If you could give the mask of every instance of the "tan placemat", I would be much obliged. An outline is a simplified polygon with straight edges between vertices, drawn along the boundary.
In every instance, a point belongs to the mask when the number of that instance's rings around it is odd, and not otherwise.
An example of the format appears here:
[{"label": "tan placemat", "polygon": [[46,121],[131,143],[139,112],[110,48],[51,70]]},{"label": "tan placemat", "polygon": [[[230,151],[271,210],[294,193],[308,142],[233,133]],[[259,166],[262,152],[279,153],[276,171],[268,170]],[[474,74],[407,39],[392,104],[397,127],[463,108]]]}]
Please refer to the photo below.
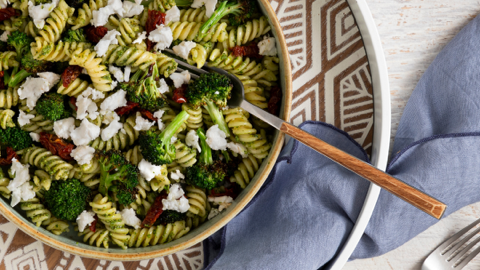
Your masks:
[{"label": "tan placemat", "polygon": [[[371,81],[367,59],[360,34],[346,0],[317,0],[273,1],[271,3],[279,18],[290,50],[294,83],[292,121],[297,125],[307,120],[318,120],[333,124],[347,132],[370,153],[373,133],[373,101]],[[113,270],[133,269],[138,270],[175,269],[201,269],[203,265],[203,249],[200,243],[186,250],[164,257],[151,260],[132,262],[115,262],[83,258],[56,250],[28,236],[0,215],[0,270],[20,269],[25,270],[72,270],[76,269]]]}]

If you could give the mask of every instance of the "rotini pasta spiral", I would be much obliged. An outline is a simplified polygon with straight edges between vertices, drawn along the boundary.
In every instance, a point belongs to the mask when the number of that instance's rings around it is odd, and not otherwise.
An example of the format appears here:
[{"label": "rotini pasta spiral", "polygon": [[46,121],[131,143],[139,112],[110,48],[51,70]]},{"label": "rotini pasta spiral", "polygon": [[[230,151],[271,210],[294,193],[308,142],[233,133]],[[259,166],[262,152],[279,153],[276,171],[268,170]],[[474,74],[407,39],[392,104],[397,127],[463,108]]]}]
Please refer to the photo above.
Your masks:
[{"label": "rotini pasta spiral", "polygon": [[128,150],[125,154],[125,158],[131,163],[135,165],[139,165],[138,164],[143,158],[143,157],[140,150],[140,146],[137,145],[132,148]]},{"label": "rotini pasta spiral", "polygon": [[45,171],[51,175],[55,180],[66,180],[74,166],[66,162],[59,157],[53,154],[49,151],[43,148],[34,146],[27,149],[24,153],[22,157],[22,163],[28,163],[37,167]]},{"label": "rotini pasta spiral", "polygon": [[0,108],[10,109],[12,107],[17,105],[19,101],[19,98],[18,93],[16,88],[7,88],[9,89],[0,90]]},{"label": "rotini pasta spiral", "polygon": [[186,122],[187,128],[189,130],[195,130],[203,126],[203,118],[202,111],[200,107],[196,109],[192,106],[186,103],[185,102],[182,106],[182,110],[187,112],[189,115],[189,117]]},{"label": "rotini pasta spiral", "polygon": [[12,17],[8,19],[3,21],[0,25],[0,30],[9,31],[11,32],[16,30],[23,31],[25,27],[27,19],[26,21],[25,18],[21,17]]},{"label": "rotini pasta spiral", "polygon": [[19,62],[15,60],[15,58],[17,55],[17,53],[12,51],[5,51],[7,52],[0,53],[0,72],[4,70],[7,70],[12,67],[17,67],[19,66]]},{"label": "rotini pasta spiral", "polygon": [[106,0],[90,0],[88,4],[86,3],[83,4],[82,8],[78,8],[78,16],[76,17],[70,17],[67,22],[71,25],[73,25],[72,30],[76,30],[89,24],[93,17],[93,11],[94,11],[106,6],[109,2]]},{"label": "rotini pasta spiral", "polygon": [[76,78],[68,87],[64,87],[63,84],[59,84],[59,89],[58,87],[57,93],[64,95],[72,96],[77,97],[84,91],[89,87],[91,87],[91,85],[87,82],[79,78]]},{"label": "rotini pasta spiral", "polygon": [[143,27],[140,24],[140,20],[133,18],[123,18],[119,20],[114,16],[110,16],[109,20],[110,24],[116,27],[120,33],[120,36],[117,36],[118,44],[122,46],[127,46],[131,44],[136,39],[137,35],[143,31]]},{"label": "rotini pasta spiral", "polygon": [[135,116],[131,116],[124,122],[123,128],[126,133],[119,131],[113,137],[106,141],[103,141],[100,136],[90,143],[90,146],[98,150],[105,150],[107,151],[111,149],[122,150],[132,145],[139,136],[139,131],[134,129],[135,123]]},{"label": "rotini pasta spiral", "polygon": [[65,221],[58,219],[52,215],[50,218],[43,221],[42,225],[46,227],[46,229],[56,235],[59,235],[63,233],[64,232],[68,232],[69,230],[69,224]]},{"label": "rotini pasta spiral", "polygon": [[111,76],[106,66],[101,64],[102,60],[101,58],[96,58],[96,53],[88,49],[84,49],[78,48],[72,53],[70,62],[68,63],[71,65],[77,65],[85,68],[92,81],[94,86],[96,90],[107,92],[112,90],[112,81]]},{"label": "rotini pasta spiral", "polygon": [[0,109],[0,128],[5,129],[8,127],[15,127],[15,124],[12,119],[15,114],[15,112],[9,109],[5,109],[5,110]]},{"label": "rotini pasta spiral", "polygon": [[179,140],[177,140],[174,144],[174,145],[176,149],[176,155],[175,162],[179,164],[180,166],[184,168],[193,166],[196,162],[196,150],[190,148],[183,143]]},{"label": "rotini pasta spiral", "polygon": [[29,14],[28,9],[28,0],[23,0],[19,1],[9,1],[12,3],[12,7],[21,11],[22,12],[21,16],[24,17],[28,17]]},{"label": "rotini pasta spiral", "polygon": [[190,228],[186,226],[186,222],[182,220],[177,222],[164,225],[153,226],[149,228],[143,228],[131,230],[131,236],[127,246],[132,247],[138,247],[142,246],[145,247],[154,245],[159,244],[167,243],[179,238],[189,232]]},{"label": "rotini pasta spiral", "polygon": [[202,8],[194,8],[184,9],[180,10],[180,22],[198,22],[198,23],[207,21],[209,19],[206,15],[206,11],[204,7],[200,7]]},{"label": "rotini pasta spiral", "polygon": [[196,46],[195,47],[191,49],[187,62],[192,65],[196,64],[198,68],[200,68],[205,65],[209,53],[205,47],[200,44],[196,44]]},{"label": "rotini pasta spiral", "polygon": [[19,103],[21,103],[20,109],[30,114],[35,116],[34,118],[30,119],[30,123],[26,124],[20,128],[26,131],[38,133],[44,131],[48,132],[53,130],[53,123],[51,120],[47,119],[42,115],[37,113],[35,109],[31,111],[29,109],[26,105],[26,100],[23,100]]},{"label": "rotini pasta spiral", "polygon": [[243,114],[241,108],[235,108],[233,109],[228,109],[223,111],[225,118],[226,123],[232,131],[232,132],[239,141],[246,146],[249,152],[258,159],[262,159],[266,157],[271,146],[260,134],[257,134],[257,130],[253,128],[252,124],[248,121],[247,117]]},{"label": "rotini pasta spiral", "polygon": [[51,216],[51,212],[47,209],[45,207],[40,201],[38,198],[33,198],[25,201],[21,201],[20,206],[22,210],[26,211],[26,215],[31,219],[33,223],[35,223],[37,227],[41,225],[44,221],[49,219]]},{"label": "rotini pasta spiral", "polygon": [[175,60],[165,55],[160,53],[156,53],[157,58],[156,60],[159,71],[160,74],[167,78],[177,70],[178,65],[175,61]]},{"label": "rotini pasta spiral", "polygon": [[100,181],[98,173],[88,173],[76,172],[75,176],[74,177],[80,181],[86,186],[91,189],[95,189],[97,188]]},{"label": "rotini pasta spiral", "polygon": [[39,40],[39,41],[31,44],[31,51],[34,58],[38,60],[43,60],[55,62],[61,62],[70,61],[72,55],[74,51],[78,49],[83,50],[91,47],[91,43],[79,42],[81,43],[73,42],[66,42],[60,41],[56,43],[51,43],[44,41]]},{"label": "rotini pasta spiral", "polygon": [[2,170],[1,168],[0,171],[0,193],[4,198],[9,199],[10,199],[11,195],[11,192],[7,187],[10,182],[10,178],[7,177]]},{"label": "rotini pasta spiral", "polygon": [[251,41],[256,38],[258,38],[270,31],[271,28],[266,17],[264,15],[258,19],[256,19],[247,22],[243,25],[233,28],[228,34],[228,39],[223,43],[223,47],[229,49],[234,47],[238,45],[239,46],[243,45]]},{"label": "rotini pasta spiral", "polygon": [[47,19],[46,19],[44,28],[39,32],[39,36],[36,39],[37,43],[45,41],[51,43],[53,43],[59,40],[61,34],[64,30],[68,19],[74,13],[75,9],[68,6],[65,0],[60,0],[56,8],[52,11]]},{"label": "rotini pasta spiral", "polygon": [[156,55],[147,51],[139,49],[135,47],[130,47],[118,45],[110,45],[106,53],[102,58],[102,62],[107,65],[112,64],[119,66],[127,66],[138,67],[141,69],[145,69],[147,68],[156,61]]},{"label": "rotini pasta spiral", "polygon": [[29,21],[26,25],[24,32],[28,35],[34,37],[35,39],[38,35],[39,37],[39,30],[35,25],[33,22],[34,21]]},{"label": "rotini pasta spiral", "polygon": [[134,209],[137,214],[138,215],[142,215],[142,216],[146,215],[148,211],[153,203],[155,199],[154,195],[151,193],[147,194],[146,190],[139,185],[135,188],[137,188],[137,192],[135,200],[135,202],[131,203],[129,206]]},{"label": "rotini pasta spiral", "polygon": [[101,228],[96,228],[95,232],[92,232],[88,226],[87,228],[85,228],[83,232],[79,232],[78,236],[83,236],[83,242],[87,243],[93,246],[94,245],[98,247],[102,246],[106,248],[109,248],[109,242],[110,240],[109,235],[109,231],[105,229]]},{"label": "rotini pasta spiral", "polygon": [[245,188],[253,177],[257,171],[260,165],[260,164],[259,160],[254,157],[253,155],[249,155],[247,158],[243,158],[241,163],[239,164],[238,168],[234,173],[234,174],[230,179],[231,182],[236,182],[241,188]]},{"label": "rotini pasta spiral", "polygon": [[128,234],[129,230],[125,226],[122,216],[118,213],[116,213],[116,208],[108,201],[108,197],[104,197],[100,194],[97,194],[93,200],[94,201],[89,203],[92,209],[97,215],[100,220],[106,227],[109,232],[112,241],[123,249],[127,249],[127,244],[130,236]]},{"label": "rotini pasta spiral", "polygon": [[203,39],[199,40],[197,39],[197,35],[203,23],[191,22],[182,22],[173,22],[168,24],[172,31],[174,40],[183,40],[201,42],[201,41],[208,42],[206,41],[217,42],[222,42],[226,40],[228,36],[226,29],[227,25],[226,23],[222,22],[213,25],[207,34]]},{"label": "rotini pasta spiral", "polygon": [[36,185],[46,190],[49,190],[51,185],[52,179],[50,175],[46,172],[42,170],[36,170],[34,174],[33,180],[35,184]]},{"label": "rotini pasta spiral", "polygon": [[193,186],[187,186],[186,189],[186,196],[189,202],[190,206],[190,207],[188,211],[190,214],[197,215],[201,217],[206,216],[207,212],[206,211],[208,202],[207,197],[204,190]]}]

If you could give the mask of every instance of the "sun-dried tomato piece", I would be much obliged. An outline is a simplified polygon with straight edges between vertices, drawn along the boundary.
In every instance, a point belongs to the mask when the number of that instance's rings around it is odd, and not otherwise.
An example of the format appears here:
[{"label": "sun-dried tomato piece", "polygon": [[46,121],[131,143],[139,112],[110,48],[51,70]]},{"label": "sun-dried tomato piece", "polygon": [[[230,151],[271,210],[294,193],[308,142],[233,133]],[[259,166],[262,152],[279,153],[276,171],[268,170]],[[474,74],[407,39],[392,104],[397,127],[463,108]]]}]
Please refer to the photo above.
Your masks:
[{"label": "sun-dried tomato piece", "polygon": [[76,105],[76,98],[72,96],[72,98],[71,96],[69,100],[70,104],[72,104],[74,107],[76,112],[78,109]]},{"label": "sun-dried tomato piece", "polygon": [[96,225],[98,220],[98,216],[95,214],[94,216],[95,220],[91,223],[89,229],[90,227],[90,231],[95,232],[96,230]]},{"label": "sun-dried tomato piece", "polygon": [[165,21],[166,13],[161,12],[156,10],[148,10],[148,15],[147,20],[145,25],[145,29],[147,33],[148,34],[157,28],[157,25],[165,24]]},{"label": "sun-dried tomato piece", "polygon": [[4,71],[0,71],[0,89],[6,89],[4,82]]},{"label": "sun-dried tomato piece", "polygon": [[13,148],[9,147],[6,148],[7,156],[6,158],[0,158],[0,166],[3,166],[12,164],[12,159],[14,158],[18,160],[19,160],[19,156],[17,154],[14,150]]},{"label": "sun-dried tomato piece", "polygon": [[6,8],[0,9],[0,21],[3,21],[15,16],[19,16],[20,15],[20,11],[15,9],[11,7]]},{"label": "sun-dried tomato piece", "polygon": [[68,161],[73,159],[70,155],[70,154],[74,147],[74,145],[65,141],[57,136],[53,134],[50,134],[45,132],[41,132],[40,135],[40,143],[48,150],[52,153],[52,154],[57,155],[63,159]]},{"label": "sun-dried tomato piece", "polygon": [[154,48],[155,43],[148,39],[146,39],[147,51],[152,52],[153,46]]},{"label": "sun-dried tomato piece", "polygon": [[143,228],[147,228],[151,227],[162,213],[163,211],[163,205],[162,200],[167,198],[167,194],[163,193],[156,197],[156,198],[154,202],[151,206],[146,215],[145,219],[142,221],[141,226]]},{"label": "sun-dried tomato piece", "polygon": [[215,197],[228,196],[233,198],[234,200],[242,190],[240,186],[238,184],[234,183],[231,183],[234,185],[230,188],[226,188],[222,187],[218,188],[215,188],[209,191],[209,197]]},{"label": "sun-dried tomato piece", "polygon": [[271,88],[270,93],[270,98],[268,102],[268,112],[272,113],[270,114],[278,115],[279,113],[280,105],[282,96],[282,92],[280,88],[281,87],[275,86]]},{"label": "sun-dried tomato piece", "polygon": [[82,67],[81,67],[77,65],[69,65],[64,71],[61,76],[63,85],[66,88],[80,75],[82,71]]},{"label": "sun-dried tomato piece", "polygon": [[233,48],[232,49],[232,54],[235,56],[247,57],[257,59],[261,59],[263,56],[259,54],[259,49],[257,43],[253,42],[248,45],[242,46],[236,46]]},{"label": "sun-dried tomato piece", "polygon": [[105,36],[108,31],[109,30],[105,27],[103,26],[93,27],[95,26],[90,26],[85,30],[86,36],[87,34],[87,39],[93,43],[97,43]]},{"label": "sun-dried tomato piece", "polygon": [[173,101],[177,102],[178,103],[183,103],[187,102],[186,93],[187,88],[187,84],[183,84],[181,87],[177,88],[173,91],[173,95],[172,97]]},{"label": "sun-dried tomato piece", "polygon": [[155,118],[151,112],[145,109],[139,109],[138,111],[140,112],[143,117],[148,119],[152,121],[157,121],[158,119],[156,117]]},{"label": "sun-dried tomato piece", "polygon": [[134,110],[135,108],[139,106],[139,103],[132,102],[128,100],[126,105],[115,110],[116,113],[120,116],[127,114],[128,114]]}]

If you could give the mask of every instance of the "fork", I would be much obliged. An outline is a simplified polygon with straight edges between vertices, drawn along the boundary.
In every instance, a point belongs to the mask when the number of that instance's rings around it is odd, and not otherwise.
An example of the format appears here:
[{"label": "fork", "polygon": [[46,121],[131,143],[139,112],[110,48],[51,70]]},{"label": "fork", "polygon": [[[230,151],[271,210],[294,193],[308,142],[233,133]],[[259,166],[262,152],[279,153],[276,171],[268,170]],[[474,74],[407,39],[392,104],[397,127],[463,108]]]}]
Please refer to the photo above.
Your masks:
[{"label": "fork", "polygon": [[[239,107],[262,120],[282,132],[310,147],[338,164],[383,188],[428,214],[438,219],[441,218],[446,208],[446,205],[432,197],[401,181],[365,162],[357,158],[352,156],[341,150],[336,148],[306,132],[250,103],[244,99],[244,87],[241,81],[237,77],[222,69],[209,66],[205,66],[200,69],[184,62],[174,57],[179,66],[178,70],[182,71],[186,69],[193,72],[192,78],[198,78],[199,74],[205,74],[211,72],[222,74],[230,78],[233,84],[233,89],[227,105],[231,108]],[[165,50],[173,56],[176,54],[171,50]]]},{"label": "fork", "polygon": [[[467,257],[463,258],[476,244],[480,242],[480,236],[467,245],[466,247],[462,249],[463,245],[480,232],[480,227],[476,229],[472,232],[466,235],[466,233],[480,223],[480,219],[478,219],[472,223],[448,239],[438,247],[427,257],[422,266],[422,270],[435,270],[458,269],[463,269],[480,251],[480,246],[473,250]],[[448,250],[445,250],[456,241],[460,239],[463,235],[465,237]]]}]

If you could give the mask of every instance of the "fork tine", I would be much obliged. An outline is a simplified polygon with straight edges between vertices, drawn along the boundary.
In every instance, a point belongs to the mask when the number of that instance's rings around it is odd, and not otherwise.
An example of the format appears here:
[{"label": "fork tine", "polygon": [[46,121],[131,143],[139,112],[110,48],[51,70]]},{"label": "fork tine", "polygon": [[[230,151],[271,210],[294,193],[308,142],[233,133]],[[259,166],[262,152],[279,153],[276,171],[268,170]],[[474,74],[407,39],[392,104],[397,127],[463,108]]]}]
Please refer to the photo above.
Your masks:
[{"label": "fork tine", "polygon": [[478,247],[468,256],[458,265],[455,268],[461,269],[467,265],[470,261],[478,255],[479,252],[480,254],[480,247]]},{"label": "fork tine", "polygon": [[480,241],[480,237],[479,237],[474,240],[461,251],[452,258],[451,259],[450,261],[456,261],[460,259],[470,250]]},{"label": "fork tine", "polygon": [[460,231],[458,232],[448,239],[435,250],[437,250],[441,252],[450,245],[457,240],[463,235],[478,224],[480,223],[480,219],[478,219]]},{"label": "fork tine", "polygon": [[[466,236],[460,241],[452,247],[449,251],[444,254],[444,256],[450,257],[455,251],[459,250],[459,248],[463,246],[469,240],[480,232],[480,227],[470,233]],[[457,258],[457,255],[456,256]]]}]

